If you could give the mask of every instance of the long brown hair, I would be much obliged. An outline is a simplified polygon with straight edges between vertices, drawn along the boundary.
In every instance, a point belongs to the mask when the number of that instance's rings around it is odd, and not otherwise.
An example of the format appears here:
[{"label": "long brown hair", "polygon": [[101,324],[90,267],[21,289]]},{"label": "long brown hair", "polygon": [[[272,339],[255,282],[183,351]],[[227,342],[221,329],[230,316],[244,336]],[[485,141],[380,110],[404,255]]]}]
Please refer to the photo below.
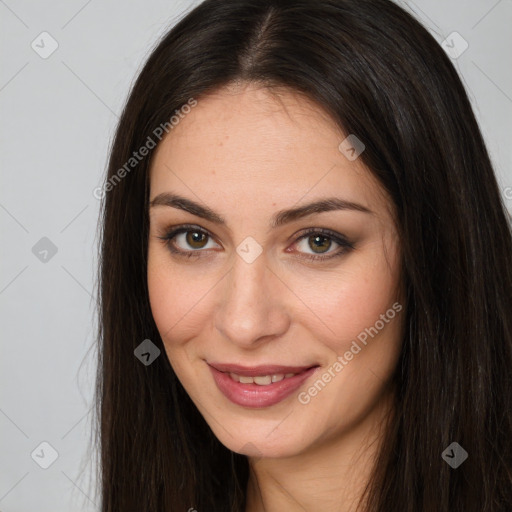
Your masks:
[{"label": "long brown hair", "polygon": [[[183,17],[154,48],[133,86],[118,125],[110,156],[103,203],[99,277],[99,357],[96,397],[97,430],[100,458],[102,512],[165,512],[184,511],[244,512],[248,459],[227,449],[217,440],[174,374],[152,317],[146,281],[148,237],[148,171],[153,150],[139,161],[126,164],[141,147],[189,100],[222,87],[236,79],[289,88],[304,93],[327,111],[345,132],[356,134],[367,147],[360,157],[390,195],[395,205],[403,255],[402,269],[408,297],[403,348],[396,371],[396,411],[366,495],[365,510],[373,512],[510,512],[512,508],[512,232],[489,157],[466,92],[449,58],[425,28],[404,10],[387,0],[206,0]],[[135,347],[148,338],[163,352],[147,367],[134,354]],[[468,459],[455,470],[440,455],[454,441],[468,451]]]}]

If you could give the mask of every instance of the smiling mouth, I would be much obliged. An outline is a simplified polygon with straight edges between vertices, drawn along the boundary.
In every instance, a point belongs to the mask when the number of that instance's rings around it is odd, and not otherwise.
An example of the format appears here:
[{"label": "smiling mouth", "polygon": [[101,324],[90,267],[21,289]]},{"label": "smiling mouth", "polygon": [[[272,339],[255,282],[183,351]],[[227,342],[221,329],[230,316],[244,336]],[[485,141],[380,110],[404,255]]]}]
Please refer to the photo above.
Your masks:
[{"label": "smiling mouth", "polygon": [[244,367],[239,365],[215,363],[207,363],[219,390],[231,401],[238,405],[253,408],[260,408],[273,405],[285,399],[301,386],[321,365],[294,366],[264,365],[252,367]]}]

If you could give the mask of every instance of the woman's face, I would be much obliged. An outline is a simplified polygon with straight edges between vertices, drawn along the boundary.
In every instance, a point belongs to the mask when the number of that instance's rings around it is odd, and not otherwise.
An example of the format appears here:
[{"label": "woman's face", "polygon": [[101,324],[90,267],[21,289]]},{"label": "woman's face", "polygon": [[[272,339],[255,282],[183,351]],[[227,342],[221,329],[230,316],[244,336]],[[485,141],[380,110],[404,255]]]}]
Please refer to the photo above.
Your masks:
[{"label": "woman's face", "polygon": [[[148,282],[152,312],[174,372],[219,440],[231,450],[253,456],[275,457],[292,456],[345,435],[378,417],[400,349],[404,307],[398,294],[400,279],[400,253],[388,198],[356,154],[346,137],[319,107],[291,91],[283,90],[279,101],[264,88],[249,85],[235,91],[226,88],[199,100],[160,143],[151,164]],[[307,206],[322,201],[316,208]]]}]

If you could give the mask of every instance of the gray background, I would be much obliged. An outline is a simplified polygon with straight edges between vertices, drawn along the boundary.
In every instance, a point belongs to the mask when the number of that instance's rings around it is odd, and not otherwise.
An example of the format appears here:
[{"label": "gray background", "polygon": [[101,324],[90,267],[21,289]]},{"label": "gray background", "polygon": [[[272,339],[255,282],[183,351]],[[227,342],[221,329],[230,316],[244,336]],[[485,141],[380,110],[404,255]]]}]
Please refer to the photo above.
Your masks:
[{"label": "gray background", "polygon": [[[117,0],[22,2],[0,0],[0,24],[2,63],[0,71],[1,151],[0,225],[2,230],[0,288],[2,337],[0,379],[0,512],[61,512],[98,510],[98,499],[94,492],[95,459],[89,448],[96,351],[94,347],[96,253],[99,204],[92,191],[101,184],[113,131],[132,81],[154,43],[182,13],[200,2],[151,0],[128,3]],[[464,81],[489,148],[508,209],[512,211],[512,69],[511,0],[418,0],[401,3],[422,20],[440,44],[445,39],[460,52],[465,42],[451,33],[456,32],[469,44],[468,49],[453,61]],[[59,455],[47,470],[39,466],[52,461],[52,450],[41,442],[48,442]],[[40,54],[51,49],[52,37],[58,44],[57,50],[45,59]]]}]

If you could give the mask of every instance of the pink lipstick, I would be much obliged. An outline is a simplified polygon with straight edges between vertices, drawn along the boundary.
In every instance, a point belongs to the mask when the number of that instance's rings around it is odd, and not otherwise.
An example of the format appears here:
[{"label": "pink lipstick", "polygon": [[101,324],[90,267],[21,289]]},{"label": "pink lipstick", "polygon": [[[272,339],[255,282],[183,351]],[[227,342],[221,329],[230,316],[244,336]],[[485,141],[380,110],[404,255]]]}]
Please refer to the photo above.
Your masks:
[{"label": "pink lipstick", "polygon": [[214,379],[218,388],[229,400],[238,405],[253,408],[261,408],[270,406],[280,402],[289,396],[301,386],[319,367],[318,365],[306,366],[263,365],[252,367],[246,367],[234,364],[208,363]]}]

